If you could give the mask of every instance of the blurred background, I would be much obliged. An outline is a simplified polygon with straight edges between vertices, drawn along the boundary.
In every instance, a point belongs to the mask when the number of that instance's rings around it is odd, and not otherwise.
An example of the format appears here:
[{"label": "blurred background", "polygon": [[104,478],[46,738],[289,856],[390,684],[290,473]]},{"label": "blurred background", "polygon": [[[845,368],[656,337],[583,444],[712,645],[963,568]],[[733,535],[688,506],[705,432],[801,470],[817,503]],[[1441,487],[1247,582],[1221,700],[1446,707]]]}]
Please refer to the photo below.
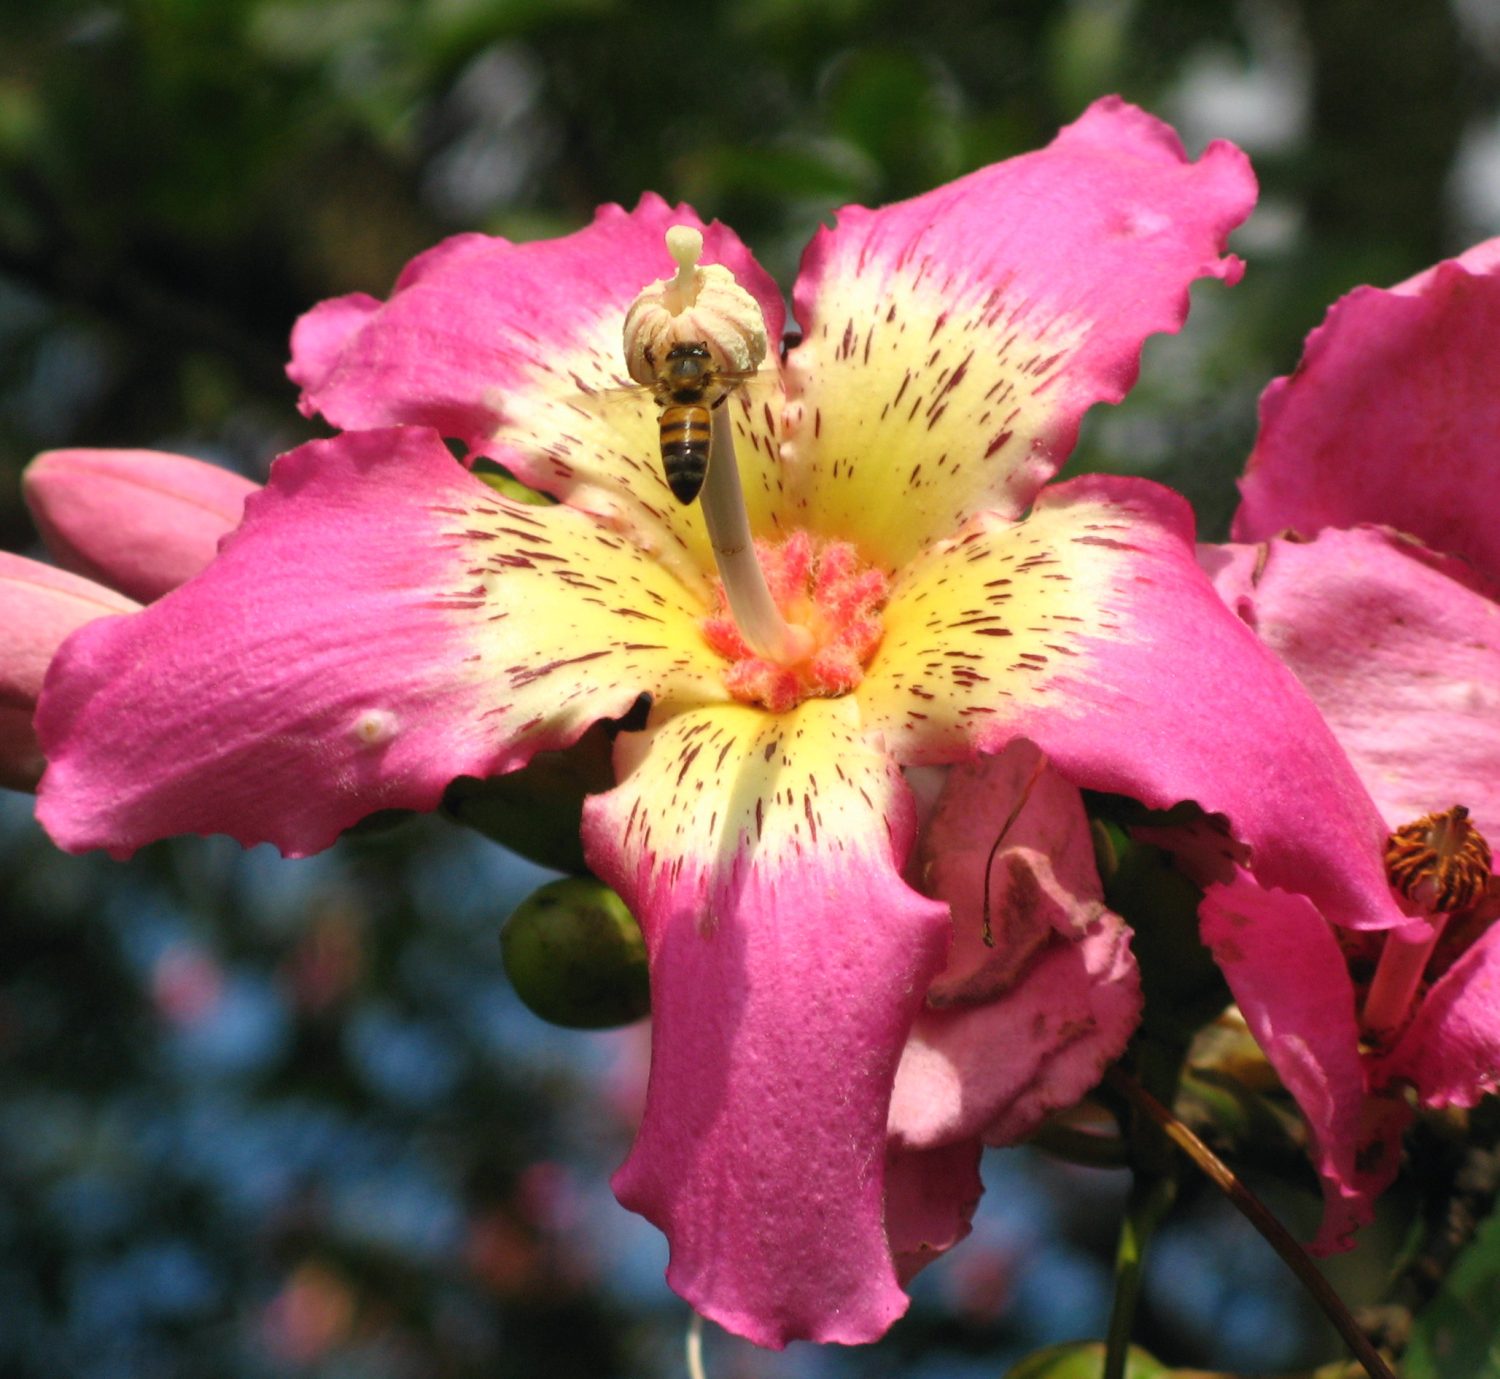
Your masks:
[{"label": "blurred background", "polygon": [[[1185,334],[1148,344],[1142,382],[1125,406],[1092,414],[1073,467],[1148,473],[1189,493],[1208,538],[1224,535],[1262,386],[1295,365],[1301,340],[1335,296],[1362,282],[1391,283],[1500,230],[1500,6],[1481,0],[1371,6],[1361,0],[1024,0],[986,7],[969,0],[745,0],[657,6],[634,0],[38,0],[0,7],[0,547],[38,555],[16,480],[37,450],[70,445],[142,446],[196,454],[262,479],[272,456],[320,431],[299,416],[282,369],[292,320],[320,298],[359,289],[383,296],[406,259],[447,234],[475,228],[520,239],[565,232],[649,187],[731,223],[785,285],[813,228],[840,204],[892,201],[1045,142],[1097,95],[1116,90],[1176,123],[1191,151],[1226,136],[1251,153],[1263,184],[1260,210],[1234,240],[1250,271],[1234,291],[1205,286]],[[498,965],[497,925],[543,874],[476,836],[424,819],[297,864],[214,840],[155,847],[128,864],[56,854],[31,822],[29,797],[0,793],[0,1375],[112,1379],[294,1375],[328,1379],[676,1376],[687,1314],[661,1282],[665,1245],[608,1195],[642,1093],[646,1032],[570,1033],[544,1026],[517,1004]],[[976,1236],[920,1278],[913,1314],[876,1348],[765,1354],[718,1335],[708,1342],[713,1376],[995,1376],[1032,1347],[1103,1331],[1122,1179],[1015,1152],[991,1155]],[[1266,1372],[1334,1354],[1267,1248],[1203,1195],[1160,1240],[1140,1337],[1171,1362]]]}]

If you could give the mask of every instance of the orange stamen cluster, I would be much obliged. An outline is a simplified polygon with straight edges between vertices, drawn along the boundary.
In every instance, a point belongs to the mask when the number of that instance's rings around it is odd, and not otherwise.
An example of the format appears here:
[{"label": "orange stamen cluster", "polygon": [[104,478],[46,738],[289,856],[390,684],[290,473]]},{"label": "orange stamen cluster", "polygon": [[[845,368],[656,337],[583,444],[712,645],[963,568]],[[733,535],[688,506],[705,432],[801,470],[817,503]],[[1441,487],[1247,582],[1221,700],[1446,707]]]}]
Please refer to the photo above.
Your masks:
[{"label": "orange stamen cluster", "polygon": [[1490,846],[1469,820],[1469,810],[1460,804],[1445,812],[1428,815],[1395,831],[1389,838],[1385,854],[1385,864],[1392,887],[1431,914],[1447,914],[1469,908],[1482,898],[1490,885],[1492,862]]},{"label": "orange stamen cluster", "polygon": [[804,532],[798,532],[779,544],[756,542],[757,553],[775,604],[789,624],[804,628],[811,636],[811,651],[796,663],[784,664],[755,655],[740,635],[720,588],[718,611],[703,621],[703,631],[708,644],[730,663],[724,682],[735,699],[784,713],[806,698],[844,695],[862,682],[864,666],[880,641],[883,629],[880,613],[890,589],[886,575],[864,563],[850,543],[828,542],[818,545]]}]

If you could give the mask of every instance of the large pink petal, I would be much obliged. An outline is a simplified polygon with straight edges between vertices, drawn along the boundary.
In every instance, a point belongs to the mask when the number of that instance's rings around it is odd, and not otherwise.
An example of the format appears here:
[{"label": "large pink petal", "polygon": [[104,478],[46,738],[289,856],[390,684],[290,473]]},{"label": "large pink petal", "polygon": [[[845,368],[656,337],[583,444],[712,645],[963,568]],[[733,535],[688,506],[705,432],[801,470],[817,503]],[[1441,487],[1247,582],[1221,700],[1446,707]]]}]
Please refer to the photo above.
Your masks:
[{"label": "large pink petal", "polygon": [[75,634],[53,661],[38,713],[38,730],[49,761],[37,813],[56,841],[72,851],[101,846],[123,855],[149,840],[180,833],[226,832],[247,845],[270,840],[292,856],[317,851],[359,818],[382,808],[431,809],[454,776],[498,774],[520,766],[537,750],[567,745],[600,718],[618,716],[642,692],[704,700],[723,696],[696,627],[704,608],[666,572],[617,533],[568,508],[513,504],[462,469],[431,431],[400,429],[313,442],[277,460],[267,489],[248,502],[245,520],[204,573],[137,615],[94,623]]},{"label": "large pink petal", "polygon": [[185,456],[152,451],[75,449],[45,452],[29,464],[22,480],[26,500],[51,555],[68,568],[143,602],[153,600],[192,577],[214,557],[220,539],[239,522],[246,499],[259,485],[224,468]]},{"label": "large pink petal", "polygon": [[[468,234],[438,245],[409,266],[386,304],[361,294],[325,303],[303,317],[294,331],[291,376],[303,389],[302,408],[347,429],[400,424],[423,424],[500,461],[531,486],[636,528],[668,557],[682,547],[706,564],[708,555],[700,514],[671,497],[661,471],[656,405],[642,389],[611,397],[630,381],[625,372],[622,331],[626,310],[643,288],[675,271],[663,241],[667,227],[681,223],[704,228],[704,263],[723,263],[762,305],[774,356],[786,318],[779,290],[737,237],[718,222],[705,226],[690,208],[647,194],[633,211],[605,205],[590,226],[564,238],[520,244]],[[779,466],[775,436],[780,410],[774,359],[766,371],[771,394],[733,404],[740,434],[739,454],[756,531],[767,531]]]},{"label": "large pink petal", "polygon": [[1191,512],[1180,498],[1148,481],[1092,476],[1047,488],[1026,520],[1015,524],[986,513],[912,563],[894,582],[885,615],[885,636],[856,695],[903,764],[953,762],[1024,736],[1075,786],[1131,796],[1157,809],[1187,800],[1228,816],[1234,836],[1252,848],[1252,866],[1263,884],[1304,893],[1338,923],[1379,928],[1407,922],[1392,900],[1380,858],[1387,829],[1349,762],[1303,689],[1222,602],[1195,561]]},{"label": "large pink petal", "polygon": [[[647,194],[632,212],[613,205],[601,207],[592,224],[570,236],[521,244],[472,234],[455,237],[421,256],[408,267],[385,305],[361,294],[324,304],[306,315],[294,330],[290,377],[304,389],[302,408],[348,430],[398,423],[427,425],[482,450],[503,419],[509,396],[585,359],[579,385],[605,386],[626,381],[621,333],[625,311],[644,286],[672,273],[664,245],[665,230],[681,222],[705,229],[704,263],[724,263],[761,304],[773,342],[780,337],[785,315],[779,291],[735,235],[717,222],[705,227],[693,210]],[[602,321],[609,330],[608,349],[596,355],[593,348]]]},{"label": "large pink petal", "polygon": [[1202,275],[1237,281],[1242,265],[1223,254],[1226,237],[1254,205],[1255,182],[1243,153],[1219,142],[1191,163],[1171,128],[1114,97],[1097,102],[1045,149],[987,168],[924,195],[880,210],[844,209],[833,230],[820,230],[808,250],[793,298],[806,339],[789,357],[788,487],[799,520],[858,543],[866,557],[891,569],[983,508],[1016,517],[1072,449],[1083,412],[1095,402],[1119,402],[1136,380],[1142,343],[1150,333],[1179,330],[1188,313],[1188,284]]},{"label": "large pink petal", "polygon": [[[1046,1115],[1074,1104],[1096,1084],[1105,1066],[1122,1052],[1135,1029],[1140,1009],[1139,981],[1123,921],[1104,907],[1087,819],[1077,790],[1042,765],[1034,746],[1018,741],[998,756],[951,768],[943,794],[923,834],[923,886],[951,907],[956,937],[947,966],[933,983],[899,1065],[890,1114],[890,1131],[899,1143],[923,1147],[954,1143],[982,1134],[990,1143],[1011,1143],[1032,1132]],[[992,948],[982,942],[987,892],[995,942]],[[1022,807],[996,849],[1002,828],[1018,804]]]},{"label": "large pink petal", "polygon": [[1380,1081],[1410,1081],[1423,1105],[1431,1107],[1473,1106],[1485,1095],[1500,1090],[1500,924],[1492,923],[1478,941],[1436,982],[1425,997],[1415,1017],[1389,1055],[1377,1062],[1376,1075]]},{"label": "large pink petal", "polygon": [[[292,331],[292,360],[286,372],[304,390],[300,405],[308,416],[318,410],[315,400],[326,392],[337,397],[342,382],[341,373],[359,351],[357,337],[365,325],[383,312],[385,303],[367,293],[360,292],[324,301],[302,315]],[[471,232],[452,236],[411,259],[399,275],[392,292],[400,293],[443,266],[452,272],[463,258],[497,254],[507,246],[507,240]],[[364,421],[377,425],[384,414],[373,410]],[[349,423],[355,430],[364,424],[356,414]]]},{"label": "large pink petal", "polygon": [[877,1338],[907,1307],[892,1249],[909,1254],[914,1244],[886,1236],[886,1114],[897,1058],[928,982],[943,960],[949,929],[946,907],[907,888],[899,874],[913,835],[913,806],[897,771],[860,733],[850,700],[811,700],[780,717],[734,704],[684,713],[619,744],[620,787],[586,806],[585,837],[590,863],[623,895],[644,926],[651,963],[653,1042],[650,1084],[642,1132],[614,1183],[620,1201],[657,1223],[671,1242],[670,1284],[702,1314],[763,1345],[779,1346],[794,1338],[855,1343]]},{"label": "large pink petal", "polygon": [[1500,506],[1500,396],[1495,367],[1495,341],[1500,330],[1500,266],[1487,250],[1444,264],[1391,292],[1363,286],[1333,305],[1324,323],[1309,336],[1298,371],[1269,385],[1262,399],[1260,434],[1241,485],[1243,502],[1233,525],[1234,539],[1253,542],[1292,527],[1308,535],[1323,527],[1380,523],[1414,534],[1436,550],[1456,552],[1500,579],[1500,527],[1492,516]]},{"label": "large pink petal", "polygon": [[1361,1061],[1353,989],[1344,957],[1330,929],[1305,897],[1260,887],[1248,873],[1237,868],[1231,881],[1208,886],[1201,908],[1202,932],[1224,974],[1249,1027],[1303,1113],[1311,1138],[1310,1153],[1325,1190],[1325,1216],[1313,1248],[1321,1254],[1346,1247],[1354,1231],[1372,1217],[1374,1199],[1392,1181],[1399,1166],[1399,1137],[1410,1115],[1401,1101],[1367,1097],[1365,1070]]},{"label": "large pink petal", "polygon": [[1482,833],[1500,841],[1500,599],[1497,590],[1458,558],[1439,556],[1386,530],[1367,528],[1348,531],[1326,529],[1312,542],[1272,540],[1258,546],[1205,548],[1200,557],[1224,599],[1298,676],[1342,744],[1391,829],[1457,804],[1467,805]]}]

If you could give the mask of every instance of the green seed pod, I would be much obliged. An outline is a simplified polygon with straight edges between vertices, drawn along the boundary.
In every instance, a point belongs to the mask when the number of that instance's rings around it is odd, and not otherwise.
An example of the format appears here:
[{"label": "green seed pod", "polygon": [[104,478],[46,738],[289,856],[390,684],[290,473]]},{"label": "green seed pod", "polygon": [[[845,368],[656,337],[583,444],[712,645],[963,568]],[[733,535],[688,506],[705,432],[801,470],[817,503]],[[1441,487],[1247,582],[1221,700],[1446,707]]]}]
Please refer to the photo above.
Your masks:
[{"label": "green seed pod", "polygon": [[[1009,1371],[1004,1379],[1098,1379],[1103,1369],[1105,1346],[1098,1342],[1072,1342],[1050,1347],[1026,1357]],[[1131,1346],[1128,1351],[1124,1379],[1164,1379],[1171,1372],[1144,1350]]]},{"label": "green seed pod", "polygon": [[520,999],[539,1017],[558,1026],[579,1029],[602,1029],[630,1023],[649,1014],[649,988],[645,944],[638,925],[619,896],[594,878],[576,877],[551,882],[537,890],[512,913],[500,932],[503,965]]}]

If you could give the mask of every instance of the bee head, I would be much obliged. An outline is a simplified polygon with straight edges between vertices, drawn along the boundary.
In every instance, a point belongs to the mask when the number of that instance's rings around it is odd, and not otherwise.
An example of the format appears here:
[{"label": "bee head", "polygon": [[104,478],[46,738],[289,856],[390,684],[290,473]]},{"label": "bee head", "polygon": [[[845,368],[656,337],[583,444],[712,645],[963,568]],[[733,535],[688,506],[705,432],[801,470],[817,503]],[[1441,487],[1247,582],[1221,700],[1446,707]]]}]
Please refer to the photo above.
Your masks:
[{"label": "bee head", "polygon": [[665,372],[673,379],[679,381],[690,381],[702,378],[711,372],[713,365],[712,354],[707,344],[702,342],[682,342],[675,345],[666,353]]}]

